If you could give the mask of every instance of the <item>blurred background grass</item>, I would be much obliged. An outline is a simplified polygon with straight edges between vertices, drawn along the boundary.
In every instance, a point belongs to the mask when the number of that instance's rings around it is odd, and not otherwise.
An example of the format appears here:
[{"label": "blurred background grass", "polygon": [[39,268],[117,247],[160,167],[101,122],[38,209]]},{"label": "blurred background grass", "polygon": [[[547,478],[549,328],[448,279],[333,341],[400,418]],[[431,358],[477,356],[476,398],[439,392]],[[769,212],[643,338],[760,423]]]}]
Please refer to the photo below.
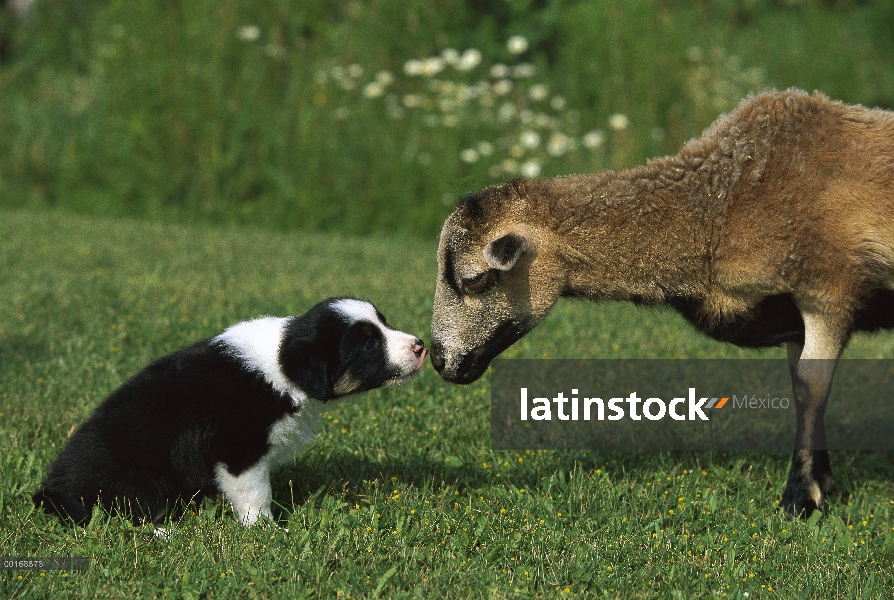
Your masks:
[{"label": "blurred background grass", "polygon": [[8,207],[53,206],[76,212],[192,222],[248,223],[271,228],[434,236],[456,197],[490,183],[518,176],[551,175],[632,166],[651,156],[671,153],[750,92],[770,87],[818,89],[837,99],[884,107],[894,107],[894,3],[886,0],[609,0],[598,2],[571,0],[400,1],[177,0],[37,0],[24,21],[3,15],[2,31],[8,39],[0,69],[0,205]]}]

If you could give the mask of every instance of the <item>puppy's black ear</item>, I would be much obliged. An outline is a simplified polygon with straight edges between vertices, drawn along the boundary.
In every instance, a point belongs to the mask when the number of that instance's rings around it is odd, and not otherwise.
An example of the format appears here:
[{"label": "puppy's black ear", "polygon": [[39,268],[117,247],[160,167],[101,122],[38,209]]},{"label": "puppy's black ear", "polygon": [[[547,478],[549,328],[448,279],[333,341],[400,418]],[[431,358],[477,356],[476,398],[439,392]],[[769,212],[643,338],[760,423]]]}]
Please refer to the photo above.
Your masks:
[{"label": "puppy's black ear", "polygon": [[330,379],[332,374],[328,372],[325,346],[312,329],[304,328],[300,319],[296,319],[287,328],[279,349],[279,360],[284,374],[299,387],[310,396],[321,401],[327,400],[333,397]]}]

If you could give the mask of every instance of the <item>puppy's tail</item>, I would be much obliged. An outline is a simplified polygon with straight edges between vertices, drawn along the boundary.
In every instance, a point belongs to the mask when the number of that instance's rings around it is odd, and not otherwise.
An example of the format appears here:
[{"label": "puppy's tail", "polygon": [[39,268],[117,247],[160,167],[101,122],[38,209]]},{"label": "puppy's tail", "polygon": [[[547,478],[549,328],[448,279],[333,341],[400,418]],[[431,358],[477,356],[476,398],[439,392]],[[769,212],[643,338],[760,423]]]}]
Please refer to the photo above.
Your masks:
[{"label": "puppy's tail", "polygon": [[38,509],[42,508],[45,512],[57,514],[61,519],[68,519],[81,526],[85,526],[89,520],[90,514],[85,507],[83,503],[79,501],[45,488],[40,488],[33,496],[33,500],[35,505]]}]

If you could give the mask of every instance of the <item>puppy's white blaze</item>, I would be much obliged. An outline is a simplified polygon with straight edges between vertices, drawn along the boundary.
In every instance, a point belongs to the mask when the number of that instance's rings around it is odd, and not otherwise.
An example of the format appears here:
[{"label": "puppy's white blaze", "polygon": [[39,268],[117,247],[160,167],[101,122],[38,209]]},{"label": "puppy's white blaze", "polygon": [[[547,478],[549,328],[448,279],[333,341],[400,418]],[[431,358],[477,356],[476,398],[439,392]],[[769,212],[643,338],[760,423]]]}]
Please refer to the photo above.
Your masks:
[{"label": "puppy's white blaze", "polygon": [[264,317],[257,319],[238,323],[230,327],[213,340],[224,345],[230,354],[239,360],[248,370],[260,373],[277,392],[290,396],[295,406],[306,403],[307,395],[282,373],[279,361],[279,352],[283,331],[290,318]]},{"label": "puppy's white blaze", "polygon": [[[382,323],[377,314],[375,308],[371,303],[354,299],[342,299],[333,303],[332,307],[353,322],[366,321],[377,326],[384,336],[386,343],[386,351],[389,362],[400,369],[405,376],[415,372],[418,359],[412,349],[417,339],[416,337],[394,329]],[[402,377],[385,383],[385,385],[394,385],[405,381]]]},{"label": "puppy's white blaze", "polygon": [[376,313],[375,307],[369,302],[349,298],[347,299],[340,299],[332,304],[332,308],[348,318],[350,322],[365,320],[383,327]]},{"label": "puppy's white blaze", "polygon": [[272,492],[270,481],[270,473],[267,463],[263,460],[236,476],[232,475],[222,462],[218,462],[214,468],[217,487],[232,505],[239,518],[241,524],[245,526],[253,525],[261,515],[272,518],[271,508]]}]

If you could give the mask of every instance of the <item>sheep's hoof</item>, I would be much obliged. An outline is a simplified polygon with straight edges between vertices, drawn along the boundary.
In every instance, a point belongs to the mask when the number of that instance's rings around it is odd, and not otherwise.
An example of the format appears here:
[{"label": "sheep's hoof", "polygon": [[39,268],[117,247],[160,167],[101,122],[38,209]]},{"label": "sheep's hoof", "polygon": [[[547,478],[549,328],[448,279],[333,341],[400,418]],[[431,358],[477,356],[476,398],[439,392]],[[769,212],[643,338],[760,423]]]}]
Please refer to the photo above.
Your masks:
[{"label": "sheep's hoof", "polygon": [[795,452],[787,484],[781,502],[782,508],[792,517],[808,518],[815,510],[824,511],[827,505],[825,495],[823,490],[831,487],[832,480],[827,451],[816,451],[812,452]]}]

